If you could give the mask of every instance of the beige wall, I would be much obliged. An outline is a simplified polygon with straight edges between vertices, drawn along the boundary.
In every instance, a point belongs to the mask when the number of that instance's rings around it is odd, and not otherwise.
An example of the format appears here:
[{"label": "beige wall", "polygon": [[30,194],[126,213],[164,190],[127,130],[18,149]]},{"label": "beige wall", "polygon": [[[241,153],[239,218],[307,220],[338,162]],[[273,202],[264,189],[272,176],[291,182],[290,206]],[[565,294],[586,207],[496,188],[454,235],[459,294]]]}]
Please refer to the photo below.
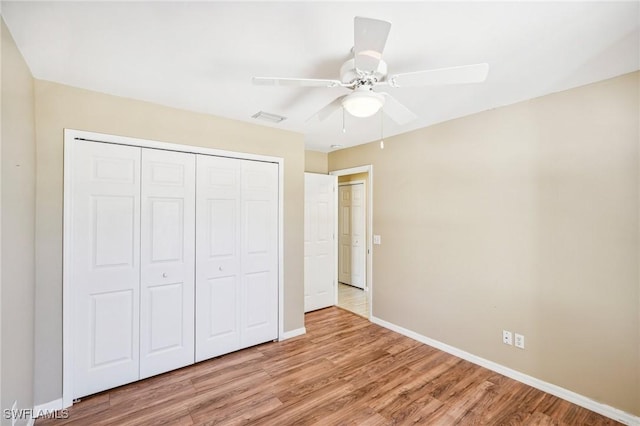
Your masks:
[{"label": "beige wall", "polygon": [[276,129],[161,106],[144,102],[107,95],[48,82],[35,80],[38,160],[36,237],[37,280],[36,309],[36,403],[44,403],[61,397],[62,335],[62,277],[63,129],[69,128],[190,145],[275,156],[284,158],[284,309],[285,332],[304,327],[303,304],[303,215],[305,154],[302,135]]},{"label": "beige wall", "polygon": [[351,182],[360,180],[361,181],[365,181],[365,186],[366,184],[368,189],[368,174],[367,172],[363,172],[361,173],[355,173],[357,174],[339,176],[338,178],[338,182],[341,183]]},{"label": "beige wall", "polygon": [[[1,201],[2,205],[1,228],[2,264],[1,283],[1,317],[2,331],[0,381],[1,404],[0,410],[10,409],[14,401],[18,401],[18,409],[28,409],[33,407],[34,318],[35,258],[35,188],[36,170],[33,78],[2,19],[0,19],[2,44],[1,49],[2,64],[1,69],[1,142]],[[4,411],[2,415],[2,424],[11,424],[10,420],[4,418]]]},{"label": "beige wall", "polygon": [[305,151],[305,172],[313,173],[328,174],[328,154],[326,153],[314,151]]},{"label": "beige wall", "polygon": [[[639,218],[639,72],[462,118],[387,139],[384,151],[375,143],[329,153],[330,171],[373,163],[375,174],[373,232],[382,236],[382,245],[373,247],[373,315],[476,355],[565,388],[636,415],[640,415]],[[525,351],[500,343],[502,328],[526,335]]]}]

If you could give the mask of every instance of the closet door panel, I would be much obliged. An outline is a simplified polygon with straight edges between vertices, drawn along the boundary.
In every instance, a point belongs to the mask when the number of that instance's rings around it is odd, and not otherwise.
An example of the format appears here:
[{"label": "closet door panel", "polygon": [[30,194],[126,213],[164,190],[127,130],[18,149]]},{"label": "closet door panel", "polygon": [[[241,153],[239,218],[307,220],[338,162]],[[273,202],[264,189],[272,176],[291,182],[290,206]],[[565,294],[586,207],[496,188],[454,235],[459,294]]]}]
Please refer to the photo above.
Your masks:
[{"label": "closet door panel", "polygon": [[240,349],[240,327],[241,273],[241,255],[239,234],[241,226],[241,202],[240,198],[241,184],[241,164],[240,160],[211,156],[199,155],[197,159],[196,248],[196,362]]},{"label": "closet door panel", "polygon": [[149,149],[142,149],[142,204],[140,342],[140,378],[144,378],[194,363],[194,340],[195,242],[195,154]]},{"label": "closet door panel", "polygon": [[140,259],[140,148],[93,142],[74,142],[72,160],[68,170],[71,175],[71,194],[68,198],[72,218],[71,241],[73,263],[70,267],[73,327],[73,381],[74,397],[80,397],[138,380],[139,356],[139,339],[138,318]]},{"label": "closet door panel", "polygon": [[278,337],[278,197],[278,164],[271,163],[242,160],[242,225],[241,229],[242,275],[242,286],[243,290],[241,306],[242,331],[241,338],[242,348],[272,340]]}]

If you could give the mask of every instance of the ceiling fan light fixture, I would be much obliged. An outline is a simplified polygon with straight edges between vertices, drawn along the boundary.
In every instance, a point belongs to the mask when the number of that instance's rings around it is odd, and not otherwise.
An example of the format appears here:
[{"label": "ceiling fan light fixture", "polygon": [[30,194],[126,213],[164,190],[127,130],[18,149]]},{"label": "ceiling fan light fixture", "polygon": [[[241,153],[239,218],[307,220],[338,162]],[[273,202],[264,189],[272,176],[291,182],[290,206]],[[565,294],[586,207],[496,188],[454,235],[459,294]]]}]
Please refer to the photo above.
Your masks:
[{"label": "ceiling fan light fixture", "polygon": [[362,90],[356,89],[356,90],[343,98],[342,103],[343,108],[353,116],[363,118],[372,116],[381,109],[385,101],[385,97],[368,89]]}]

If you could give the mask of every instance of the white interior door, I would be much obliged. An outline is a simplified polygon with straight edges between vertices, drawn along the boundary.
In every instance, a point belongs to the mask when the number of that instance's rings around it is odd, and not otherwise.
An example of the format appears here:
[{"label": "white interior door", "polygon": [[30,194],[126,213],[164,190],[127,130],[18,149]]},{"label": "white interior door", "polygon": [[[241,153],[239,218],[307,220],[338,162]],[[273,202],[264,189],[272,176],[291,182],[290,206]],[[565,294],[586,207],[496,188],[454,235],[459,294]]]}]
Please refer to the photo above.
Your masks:
[{"label": "white interior door", "polygon": [[242,219],[241,230],[242,295],[241,302],[241,347],[246,347],[276,339],[278,335],[278,177],[278,165],[274,163],[241,160],[241,215]]},{"label": "white interior door", "polygon": [[339,281],[354,286],[364,289],[366,284],[366,211],[364,183],[350,183],[339,185]]},{"label": "white interior door", "polygon": [[339,273],[338,278],[340,282],[347,284],[351,284],[351,196],[351,185],[340,185],[339,188],[339,248],[339,263],[338,261]]},{"label": "white interior door", "polygon": [[71,235],[73,263],[70,270],[73,320],[73,381],[74,397],[81,397],[137,380],[139,373],[139,340],[140,216],[140,148],[84,141],[74,143],[72,158],[69,168],[71,185],[70,207],[72,228]]},{"label": "white interior door", "polygon": [[150,149],[142,149],[141,253],[140,336],[140,379],[194,363],[194,302],[195,234],[195,154]]},{"label": "white interior door", "polygon": [[365,187],[363,183],[350,185],[351,191],[351,285],[364,289],[366,285],[366,220]]},{"label": "white interior door", "polygon": [[197,155],[196,240],[196,332],[195,359],[199,361],[240,349],[240,312],[241,285],[242,281],[240,236],[241,220],[241,160],[227,158]]},{"label": "white interior door", "polygon": [[337,176],[309,173],[305,173],[304,250],[304,276],[305,298],[305,312],[319,309],[334,305],[335,301],[335,277],[336,265],[334,236],[335,238],[335,195],[337,180]]}]

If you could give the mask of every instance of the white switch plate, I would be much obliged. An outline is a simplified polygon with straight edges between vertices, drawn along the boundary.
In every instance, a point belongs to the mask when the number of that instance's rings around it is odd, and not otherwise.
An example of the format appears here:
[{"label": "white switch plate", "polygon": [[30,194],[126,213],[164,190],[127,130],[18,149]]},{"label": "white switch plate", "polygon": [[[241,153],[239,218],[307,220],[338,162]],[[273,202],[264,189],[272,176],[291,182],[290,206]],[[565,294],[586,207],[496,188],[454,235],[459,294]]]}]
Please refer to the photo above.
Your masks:
[{"label": "white switch plate", "polygon": [[381,243],[381,236],[379,235],[373,235],[373,243],[376,245],[380,245]]}]

